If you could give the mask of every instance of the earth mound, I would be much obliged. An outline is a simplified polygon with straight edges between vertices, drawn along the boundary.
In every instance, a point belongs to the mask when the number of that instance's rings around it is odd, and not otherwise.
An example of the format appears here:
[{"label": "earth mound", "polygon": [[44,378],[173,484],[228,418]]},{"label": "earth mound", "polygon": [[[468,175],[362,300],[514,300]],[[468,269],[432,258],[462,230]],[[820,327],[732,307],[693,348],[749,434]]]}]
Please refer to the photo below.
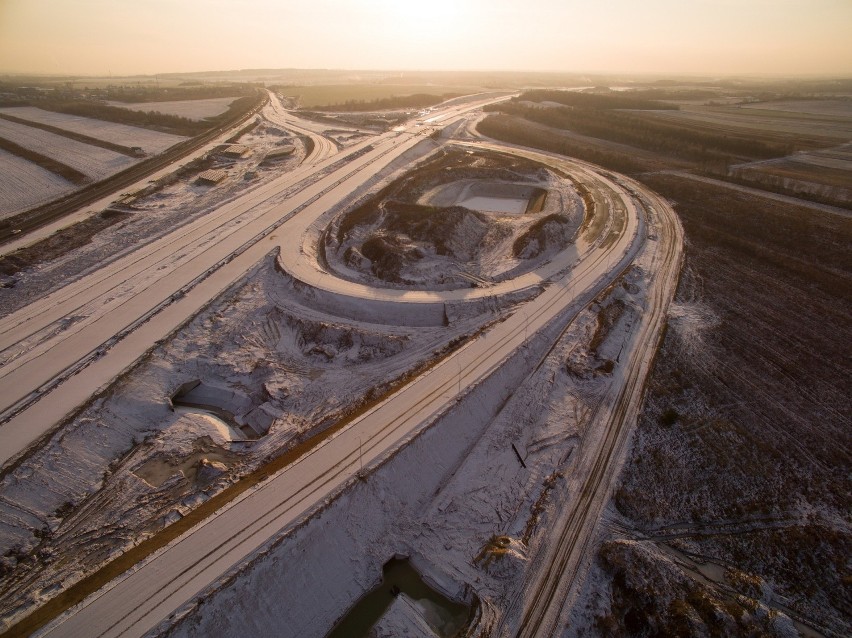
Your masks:
[{"label": "earth mound", "polygon": [[582,217],[582,201],[569,181],[551,169],[523,159],[495,154],[474,154],[468,151],[451,150],[438,153],[420,167],[389,185],[367,201],[336,219],[326,234],[323,248],[327,265],[341,277],[374,285],[399,288],[451,289],[484,286],[533,270],[569,244]]}]

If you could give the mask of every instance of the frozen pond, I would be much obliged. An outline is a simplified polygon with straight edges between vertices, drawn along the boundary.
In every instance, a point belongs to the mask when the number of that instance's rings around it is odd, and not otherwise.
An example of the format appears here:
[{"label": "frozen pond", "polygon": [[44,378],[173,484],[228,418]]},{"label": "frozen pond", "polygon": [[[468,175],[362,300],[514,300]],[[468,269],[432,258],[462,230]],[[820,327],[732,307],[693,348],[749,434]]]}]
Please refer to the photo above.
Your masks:
[{"label": "frozen pond", "polygon": [[418,203],[441,207],[460,206],[479,212],[521,216],[525,214],[539,212],[542,208],[548,191],[535,184],[516,182],[473,180],[467,179],[441,184],[421,197]]},{"label": "frozen pond", "polygon": [[516,215],[523,215],[526,211],[530,201],[527,199],[475,195],[459,202],[460,205],[466,208],[482,212],[492,212]]}]

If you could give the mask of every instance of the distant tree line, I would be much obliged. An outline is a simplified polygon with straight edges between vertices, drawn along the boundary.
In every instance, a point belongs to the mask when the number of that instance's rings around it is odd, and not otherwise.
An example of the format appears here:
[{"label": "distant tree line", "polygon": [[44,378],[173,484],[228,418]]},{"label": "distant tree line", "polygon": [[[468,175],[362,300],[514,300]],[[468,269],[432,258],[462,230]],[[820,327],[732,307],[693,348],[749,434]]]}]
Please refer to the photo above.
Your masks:
[{"label": "distant tree line", "polygon": [[426,108],[458,96],[457,94],[434,95],[421,93],[405,96],[395,96],[373,100],[353,99],[341,103],[314,108],[319,111],[344,112],[363,112],[396,109]]},{"label": "distant tree line", "polygon": [[157,88],[148,86],[110,86],[100,92],[106,99],[128,103],[154,102],[167,101],[208,99],[230,97],[240,97],[254,95],[256,88],[252,85],[240,83],[227,85],[199,85]]},{"label": "distant tree line", "polygon": [[74,101],[70,102],[58,101],[41,101],[37,103],[38,107],[46,110],[92,118],[134,126],[149,128],[169,133],[188,136],[194,136],[208,130],[214,126],[250,109],[256,102],[258,96],[247,96],[235,100],[226,112],[214,117],[199,121],[180,116],[161,113],[157,111],[138,111],[106,104],[96,101]]},{"label": "distant tree line", "polygon": [[43,109],[67,114],[92,118],[134,126],[152,128],[173,133],[192,136],[207,130],[210,126],[209,122],[195,121],[185,117],[161,113],[156,111],[137,111],[92,101],[75,101],[73,102],[41,102],[37,105]]},{"label": "distant tree line", "polygon": [[7,139],[0,137],[0,149],[27,160],[63,178],[76,185],[82,185],[91,181],[85,174],[53,158],[23,147]]},{"label": "distant tree line", "polygon": [[514,102],[488,106],[486,110],[501,112],[554,128],[568,130],[581,134],[694,161],[706,161],[716,159],[765,159],[787,155],[795,150],[791,144],[765,142],[752,137],[719,131],[710,132],[698,130],[685,123],[659,121],[638,113],[588,108],[557,107],[553,108],[538,108]]},{"label": "distant tree line", "polygon": [[548,131],[525,124],[523,120],[502,114],[493,114],[479,122],[476,130],[483,135],[511,143],[526,146],[577,158],[623,173],[635,173],[643,171],[645,167],[624,154],[608,152],[579,144],[569,138],[555,135]]},{"label": "distant tree line", "polygon": [[619,109],[646,110],[678,110],[678,106],[635,96],[633,92],[610,94],[588,93],[574,91],[556,90],[542,90],[525,91],[514,101],[552,102],[571,107],[602,110]]}]

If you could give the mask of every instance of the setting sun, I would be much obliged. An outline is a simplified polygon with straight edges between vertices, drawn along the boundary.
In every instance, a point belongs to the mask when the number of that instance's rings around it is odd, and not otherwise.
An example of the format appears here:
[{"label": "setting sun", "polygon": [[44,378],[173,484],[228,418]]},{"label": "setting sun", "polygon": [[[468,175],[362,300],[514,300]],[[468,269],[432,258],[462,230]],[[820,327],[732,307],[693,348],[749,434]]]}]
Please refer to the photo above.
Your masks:
[{"label": "setting sun", "polygon": [[375,0],[373,12],[377,18],[388,17],[385,25],[388,30],[387,35],[403,42],[410,41],[421,47],[442,46],[466,37],[474,37],[478,31],[477,26],[478,18],[476,10],[478,2],[461,2],[454,0],[436,0],[428,2],[410,3],[391,0]]},{"label": "setting sun", "polygon": [[199,0],[134,2],[128,0],[60,2],[52,0],[7,0],[0,4],[0,72],[149,73],[217,68],[300,67],[394,69],[534,69],[554,71],[726,73],[825,73],[849,70],[852,59],[852,42],[848,37],[848,25],[852,23],[852,3],[845,0],[803,0],[734,2],[650,0],[642,3],[620,0],[604,3],[546,0],[533,0],[523,3],[490,3],[479,0],[439,0],[415,3],[386,0],[295,0],[291,2],[218,0],[215,4]]}]

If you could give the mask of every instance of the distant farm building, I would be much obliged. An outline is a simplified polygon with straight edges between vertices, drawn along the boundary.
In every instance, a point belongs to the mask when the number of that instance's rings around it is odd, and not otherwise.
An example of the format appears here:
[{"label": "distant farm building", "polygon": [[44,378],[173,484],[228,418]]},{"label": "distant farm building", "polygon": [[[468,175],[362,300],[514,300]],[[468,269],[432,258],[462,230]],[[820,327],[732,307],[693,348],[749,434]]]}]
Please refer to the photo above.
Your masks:
[{"label": "distant farm building", "polygon": [[226,178],[227,174],[224,170],[214,169],[210,169],[199,174],[196,180],[196,184],[211,185],[218,184]]}]

